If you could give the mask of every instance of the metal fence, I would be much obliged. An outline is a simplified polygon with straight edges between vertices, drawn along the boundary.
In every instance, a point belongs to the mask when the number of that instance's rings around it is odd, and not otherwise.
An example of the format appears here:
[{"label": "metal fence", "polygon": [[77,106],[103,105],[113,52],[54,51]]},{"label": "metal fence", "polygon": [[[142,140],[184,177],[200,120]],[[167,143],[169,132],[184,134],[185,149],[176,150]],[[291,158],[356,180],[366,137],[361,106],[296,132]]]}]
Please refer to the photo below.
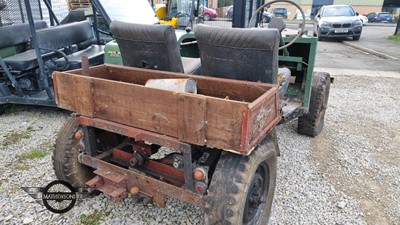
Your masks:
[{"label": "metal fence", "polygon": [[[24,0],[0,0],[0,26],[5,26],[15,24],[27,23],[28,21],[26,9]],[[50,24],[50,19],[49,12],[43,0],[29,0],[30,4],[32,13],[34,20],[43,20]],[[63,19],[68,13],[68,6],[66,0],[52,0],[51,2],[52,8],[56,16],[59,20]]]}]

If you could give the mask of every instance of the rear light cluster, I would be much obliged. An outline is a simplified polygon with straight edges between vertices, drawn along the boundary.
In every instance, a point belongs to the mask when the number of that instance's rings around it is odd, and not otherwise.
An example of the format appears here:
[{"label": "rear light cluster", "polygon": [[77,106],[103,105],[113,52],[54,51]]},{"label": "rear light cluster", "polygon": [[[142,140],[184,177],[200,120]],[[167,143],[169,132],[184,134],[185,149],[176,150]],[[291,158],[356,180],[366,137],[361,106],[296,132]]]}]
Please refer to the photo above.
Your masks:
[{"label": "rear light cluster", "polygon": [[80,130],[79,130],[75,133],[74,137],[79,143],[79,148],[80,152],[83,152],[85,150],[85,146],[83,140],[83,132]]},{"label": "rear light cluster", "polygon": [[193,175],[195,180],[196,180],[195,184],[195,188],[198,193],[201,194],[205,194],[207,190],[208,176],[208,168],[206,167],[198,167],[194,169]]}]

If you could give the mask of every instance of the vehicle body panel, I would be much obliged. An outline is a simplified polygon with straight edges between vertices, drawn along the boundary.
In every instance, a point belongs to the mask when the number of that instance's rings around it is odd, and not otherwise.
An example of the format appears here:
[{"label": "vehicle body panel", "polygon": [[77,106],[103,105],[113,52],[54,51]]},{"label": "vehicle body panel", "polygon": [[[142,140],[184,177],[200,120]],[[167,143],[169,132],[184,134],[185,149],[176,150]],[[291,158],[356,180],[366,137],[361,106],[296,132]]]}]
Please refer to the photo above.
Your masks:
[{"label": "vehicle body panel", "polygon": [[341,37],[360,37],[362,30],[362,22],[352,7],[348,5],[331,5],[329,6],[323,6],[320,10],[315,18],[314,27],[314,31],[320,38]]}]

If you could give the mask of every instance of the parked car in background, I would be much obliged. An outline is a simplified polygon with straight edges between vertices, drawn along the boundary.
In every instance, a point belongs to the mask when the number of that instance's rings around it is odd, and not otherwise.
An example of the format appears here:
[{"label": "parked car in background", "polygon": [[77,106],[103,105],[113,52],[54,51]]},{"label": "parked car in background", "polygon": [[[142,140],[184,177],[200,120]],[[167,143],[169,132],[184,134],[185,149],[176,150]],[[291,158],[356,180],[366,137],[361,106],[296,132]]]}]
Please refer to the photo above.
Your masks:
[{"label": "parked car in background", "polygon": [[392,14],[388,12],[372,12],[367,15],[368,21],[369,22],[386,22],[391,23],[393,22],[392,18]]},{"label": "parked car in background", "polygon": [[314,35],[318,37],[318,40],[322,40],[324,38],[332,38],[351,37],[355,40],[359,40],[361,36],[362,30],[362,22],[352,7],[348,5],[327,5],[322,7],[318,12],[315,18],[314,27]]},{"label": "parked car in background", "polygon": [[[272,17],[274,17],[274,14],[271,13],[266,11],[263,11],[262,15],[262,19],[261,17],[263,23],[268,23],[270,22]],[[232,19],[233,15],[234,6],[232,5],[230,6],[229,6],[226,12],[226,17],[230,19]]]},{"label": "parked car in background", "polygon": [[4,9],[7,5],[5,0],[0,0],[0,10]]},{"label": "parked car in background", "polygon": [[275,8],[272,10],[274,17],[279,18],[287,19],[288,17],[288,12],[286,8]]},{"label": "parked car in background", "polygon": [[232,19],[233,15],[233,5],[232,5],[230,6],[229,6],[226,12],[226,17],[229,17],[227,18]]},{"label": "parked car in background", "polygon": [[358,16],[362,22],[363,26],[364,25],[368,23],[368,18],[366,16],[362,15],[358,15]]},{"label": "parked car in background", "polygon": [[203,12],[203,17],[205,21],[208,21],[212,19],[217,17],[217,13],[216,10],[206,7],[204,7]]},{"label": "parked car in background", "polygon": [[274,16],[273,14],[268,12],[264,11],[262,15],[262,22],[265,23],[269,23]]}]

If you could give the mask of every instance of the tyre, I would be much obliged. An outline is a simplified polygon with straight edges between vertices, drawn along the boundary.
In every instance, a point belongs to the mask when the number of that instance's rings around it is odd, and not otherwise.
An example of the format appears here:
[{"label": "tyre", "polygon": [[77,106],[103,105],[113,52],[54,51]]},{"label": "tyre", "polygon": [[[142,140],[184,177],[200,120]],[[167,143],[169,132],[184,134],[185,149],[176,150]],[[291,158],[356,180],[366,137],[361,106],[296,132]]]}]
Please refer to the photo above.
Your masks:
[{"label": "tyre", "polygon": [[317,38],[318,36],[318,41],[322,41],[323,39],[318,33]]},{"label": "tyre", "polygon": [[354,36],[352,37],[354,41],[358,41],[360,39],[361,35],[357,35],[359,36]]},{"label": "tyre", "polygon": [[320,34],[320,30],[321,29],[317,28],[317,33],[318,41],[322,41],[323,39],[321,35]]},{"label": "tyre", "polygon": [[206,14],[203,15],[203,17],[205,21],[209,21],[211,18],[211,16],[210,15],[206,13]]},{"label": "tyre", "polygon": [[203,17],[199,17],[197,20],[197,24],[204,24],[204,18]]},{"label": "tyre", "polygon": [[330,75],[327,73],[314,73],[312,81],[312,87],[309,108],[309,110],[307,114],[298,118],[298,133],[309,136],[314,137],[318,135],[322,130],[324,126],[324,118],[327,107],[328,100],[329,96],[330,86]]},{"label": "tyre", "polygon": [[269,23],[270,22],[270,18],[266,16],[263,16],[262,18],[262,22],[265,23]]},{"label": "tyre", "polygon": [[78,127],[75,122],[75,116],[69,120],[61,130],[58,135],[56,142],[55,148],[53,154],[53,167],[55,171],[56,177],[60,180],[66,181],[76,188],[85,187],[85,183],[89,180],[94,177],[94,175],[91,168],[79,163],[78,161],[79,147],[79,143],[74,137],[75,133],[78,131]]},{"label": "tyre", "polygon": [[[193,24],[191,20],[188,20],[187,25],[186,27],[189,27],[193,29]],[[186,29],[187,28],[185,28],[185,29]]]},{"label": "tyre", "polygon": [[277,153],[278,149],[272,140],[265,139],[252,153],[250,156],[245,156],[224,152],[221,156],[212,177],[204,210],[205,216],[205,224],[214,225],[218,224],[245,225],[264,225],[268,223],[275,188],[277,167]]}]

